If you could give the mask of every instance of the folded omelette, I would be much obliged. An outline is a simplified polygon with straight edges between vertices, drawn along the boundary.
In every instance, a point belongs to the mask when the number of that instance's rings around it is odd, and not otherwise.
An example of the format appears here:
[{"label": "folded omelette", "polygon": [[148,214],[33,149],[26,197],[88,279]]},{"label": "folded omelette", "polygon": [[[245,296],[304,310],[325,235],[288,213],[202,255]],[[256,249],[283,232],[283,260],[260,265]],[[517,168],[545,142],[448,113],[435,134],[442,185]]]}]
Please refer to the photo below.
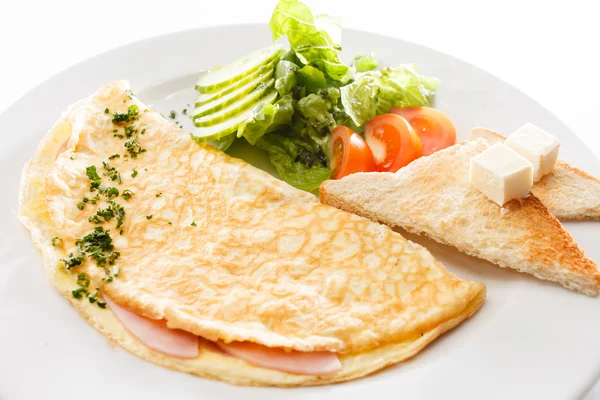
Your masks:
[{"label": "folded omelette", "polygon": [[91,96],[71,106],[52,127],[23,171],[20,198],[20,217],[43,254],[44,265],[53,284],[95,328],[133,354],[164,367],[234,384],[289,386],[318,385],[354,379],[414,356],[434,339],[472,315],[484,301],[485,285],[460,279],[447,271],[428,251],[385,226],[320,203],[314,195],[296,189],[258,169],[209,146],[196,144],[187,133],[144,106],[131,92],[126,81],[110,83]]}]

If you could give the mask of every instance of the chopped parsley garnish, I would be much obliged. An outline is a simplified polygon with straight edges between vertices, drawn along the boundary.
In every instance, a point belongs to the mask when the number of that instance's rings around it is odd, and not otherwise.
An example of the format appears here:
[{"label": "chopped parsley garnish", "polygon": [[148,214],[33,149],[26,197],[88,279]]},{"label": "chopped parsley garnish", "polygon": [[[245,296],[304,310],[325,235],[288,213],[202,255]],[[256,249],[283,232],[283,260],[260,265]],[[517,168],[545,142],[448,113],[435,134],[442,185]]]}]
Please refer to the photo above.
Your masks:
[{"label": "chopped parsley garnish", "polygon": [[140,154],[146,152],[146,150],[142,148],[141,144],[137,141],[136,137],[125,142],[125,147],[127,150],[131,158],[135,158]]},{"label": "chopped parsley garnish", "polygon": [[76,256],[72,253],[69,253],[66,258],[60,260],[64,263],[67,270],[82,264],[84,260],[84,254],[80,254]]},{"label": "chopped parsley garnish", "polygon": [[122,182],[121,176],[119,172],[113,167],[109,167],[111,166],[107,163],[103,161],[103,166],[106,171],[103,175],[108,176],[109,179],[113,181],[117,180],[117,181],[120,185]]},{"label": "chopped parsley garnish", "polygon": [[90,191],[92,192],[94,191],[100,186],[101,182],[101,178],[98,174],[96,168],[97,167],[93,165],[91,166],[86,167],[86,174],[90,180],[91,181],[90,186]]},{"label": "chopped parsley garnish", "polygon": [[91,281],[87,278],[85,273],[81,273],[77,275],[77,282],[78,286],[80,286],[86,288],[89,286],[90,282]]},{"label": "chopped parsley garnish", "polygon": [[112,160],[120,157],[120,155],[118,154],[114,154],[108,157],[110,158],[107,159]]},{"label": "chopped parsley garnish", "polygon": [[138,172],[136,168],[133,168],[131,176],[131,178],[135,178],[138,174]]},{"label": "chopped parsley garnish", "polygon": [[198,225],[194,222],[196,221],[192,221],[191,226],[196,226]]},{"label": "chopped parsley garnish", "polygon": [[174,110],[171,110],[169,113],[169,118],[171,119],[175,119],[177,114],[176,113]]},{"label": "chopped parsley garnish", "polygon": [[119,111],[116,111],[113,115],[113,117],[112,122],[115,123],[128,122],[136,120],[138,116],[139,107],[136,105],[132,105],[128,107],[127,113],[123,113]]},{"label": "chopped parsley garnish", "polygon": [[108,108],[105,108],[104,112],[105,114],[109,114],[110,112]]},{"label": "chopped parsley garnish", "polygon": [[83,298],[83,296],[88,294],[90,292],[84,287],[80,287],[72,291],[72,294],[74,298],[79,299]]},{"label": "chopped parsley garnish", "polygon": [[169,223],[167,224],[172,225],[172,222],[170,221],[167,222]]},{"label": "chopped parsley garnish", "polygon": [[127,201],[131,199],[131,197],[135,194],[131,191],[126,189],[127,190],[124,190],[121,196],[123,199]]},{"label": "chopped parsley garnish", "polygon": [[154,196],[156,197],[157,197],[157,198],[162,196],[162,193],[158,193]]},{"label": "chopped parsley garnish", "polygon": [[187,115],[187,108],[185,108],[182,110],[182,114]]},{"label": "chopped parsley garnish", "polygon": [[135,96],[131,90],[132,89],[128,89],[127,91],[126,89],[126,95],[131,99],[133,99],[134,95]]},{"label": "chopped parsley garnish", "polygon": [[124,132],[126,137],[129,138],[131,137],[138,132],[134,125],[129,125],[124,128]]},{"label": "chopped parsley garnish", "polygon": [[106,197],[110,199],[110,198],[114,196],[115,197],[119,196],[119,191],[117,188],[113,187],[108,187],[110,188],[107,188],[104,194],[106,195]]},{"label": "chopped parsley garnish", "polygon": [[114,247],[112,244],[112,239],[110,236],[109,231],[104,231],[102,227],[97,227],[90,233],[89,233],[75,243],[81,253],[85,253],[89,257],[95,260],[97,266],[104,267],[107,265],[114,265],[115,260],[119,258],[120,254],[119,252],[114,251]]},{"label": "chopped parsley garnish", "polygon": [[77,203],[77,207],[79,210],[83,210],[85,206],[85,204],[89,202],[89,199],[86,197],[84,197],[81,201]]},{"label": "chopped parsley garnish", "polygon": [[146,218],[148,220],[152,219],[153,216],[151,215],[147,215]]},{"label": "chopped parsley garnish", "polygon": [[77,282],[78,288],[72,291],[73,298],[80,299],[85,296],[89,301],[92,304],[96,303],[100,308],[105,308],[107,303],[101,302],[98,298],[99,293],[99,289],[96,289],[95,293],[91,293],[88,288],[90,284],[90,281],[84,273],[77,274]]},{"label": "chopped parsley garnish", "polygon": [[146,127],[145,129],[144,127],[140,133],[142,135],[144,135],[146,131]]},{"label": "chopped parsley garnish", "polygon": [[116,229],[120,228],[121,227],[123,223],[123,219],[125,215],[125,211],[123,207],[119,205],[113,200],[107,200],[107,202],[110,206],[111,210],[112,210],[117,221]]},{"label": "chopped parsley garnish", "polygon": [[94,196],[91,200],[90,198],[89,202],[94,205],[100,200],[100,197],[101,196],[98,195]]},{"label": "chopped parsley garnish", "polygon": [[62,239],[58,237],[53,237],[51,242],[53,247],[62,247]]}]

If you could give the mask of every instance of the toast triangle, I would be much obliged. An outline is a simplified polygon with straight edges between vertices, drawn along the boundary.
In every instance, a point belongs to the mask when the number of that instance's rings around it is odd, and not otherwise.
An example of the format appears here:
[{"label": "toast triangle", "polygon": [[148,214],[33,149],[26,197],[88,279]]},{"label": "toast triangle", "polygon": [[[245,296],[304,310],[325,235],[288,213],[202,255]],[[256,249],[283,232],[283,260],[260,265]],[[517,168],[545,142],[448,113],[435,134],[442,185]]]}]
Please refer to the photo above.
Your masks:
[{"label": "toast triangle", "polygon": [[338,180],[326,180],[320,187],[321,202],[380,222],[393,227],[401,227],[410,232],[426,235],[441,243],[453,246],[465,253],[491,262],[501,267],[507,267],[531,274],[541,279],[557,282],[569,289],[589,295],[597,295],[600,284],[600,273],[595,263],[587,257],[560,223],[533,194],[524,199],[511,201],[500,207],[470,185],[468,175],[470,159],[485,150],[489,146],[484,139],[463,142],[427,157],[422,157],[396,173],[357,173]]},{"label": "toast triangle", "polygon": [[[562,161],[558,161],[553,172],[545,176],[533,186],[532,193],[539,198],[552,214],[560,220],[600,220],[600,180],[578,168]],[[484,138],[491,144],[504,141],[506,137],[489,129],[477,127],[472,130],[470,140],[478,138]]]}]

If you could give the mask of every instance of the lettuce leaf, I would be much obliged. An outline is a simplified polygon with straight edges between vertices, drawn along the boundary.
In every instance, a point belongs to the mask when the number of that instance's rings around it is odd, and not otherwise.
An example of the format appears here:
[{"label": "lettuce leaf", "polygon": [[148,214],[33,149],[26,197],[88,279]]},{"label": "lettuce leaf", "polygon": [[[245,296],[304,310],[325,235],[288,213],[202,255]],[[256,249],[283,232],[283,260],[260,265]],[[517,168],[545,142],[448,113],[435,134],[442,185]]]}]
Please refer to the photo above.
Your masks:
[{"label": "lettuce leaf", "polygon": [[354,82],[340,88],[342,106],[344,110],[352,120],[356,126],[362,126],[372,118],[376,116],[376,97],[379,91],[377,84],[376,74],[370,73],[356,76]]},{"label": "lettuce leaf", "polygon": [[250,144],[255,145],[260,138],[267,133],[275,131],[291,124],[292,119],[294,112],[294,106],[292,97],[288,94],[280,99],[274,104],[266,104],[253,115],[253,117],[242,123],[238,129],[237,137],[244,137]]},{"label": "lettuce leaf", "polygon": [[377,69],[379,66],[379,62],[375,58],[373,54],[369,56],[361,55],[357,55],[354,60],[353,65],[358,73],[366,72]]},{"label": "lettuce leaf", "polygon": [[319,26],[328,28],[320,30],[315,23],[315,17],[307,6],[297,0],[280,0],[273,13],[270,22],[273,40],[276,40],[285,35],[288,39],[291,47],[302,64],[311,65],[322,71],[330,78],[337,81],[341,81],[348,78],[349,67],[339,60],[340,45],[334,42],[328,30],[332,30],[331,34],[335,36],[339,34],[330,27],[340,26],[334,22],[327,23],[328,16],[319,16]]},{"label": "lettuce leaf", "polygon": [[320,70],[309,65],[306,65],[298,71],[298,83],[304,87],[308,93],[315,93],[322,89],[327,88],[327,81],[324,74]]},{"label": "lettuce leaf", "polygon": [[438,79],[418,75],[415,65],[403,65],[396,68],[383,68],[377,71],[371,71],[356,75],[353,82],[340,88],[341,100],[345,113],[350,117],[356,126],[361,126],[376,115],[387,113],[394,107],[428,106],[439,85]]},{"label": "lettuce leaf", "polygon": [[439,85],[439,79],[427,77],[418,74],[417,70],[415,65],[403,65],[395,68],[383,68],[378,72],[377,83],[379,90],[377,101],[377,114],[385,113],[389,112],[391,108],[396,107],[428,106]]},{"label": "lettuce leaf", "polygon": [[282,60],[278,62],[278,63],[275,69],[275,88],[279,93],[280,96],[284,96],[292,91],[296,84],[297,80],[296,74],[298,70],[298,66],[290,61]]},{"label": "lettuce leaf", "polygon": [[331,172],[327,167],[324,155],[317,150],[314,149],[310,142],[300,137],[282,133],[269,133],[258,139],[257,146],[267,152],[273,165],[282,179],[289,184],[299,189],[311,192],[317,189],[324,180],[329,179]]},{"label": "lettuce leaf", "polygon": [[340,89],[330,87],[322,90],[317,93],[311,94],[299,100],[296,109],[297,112],[294,119],[294,130],[302,136],[309,139],[318,145],[322,152],[329,158],[329,140],[330,134],[333,128],[338,125],[345,124],[345,119],[346,115],[339,109],[338,105],[340,97]]}]

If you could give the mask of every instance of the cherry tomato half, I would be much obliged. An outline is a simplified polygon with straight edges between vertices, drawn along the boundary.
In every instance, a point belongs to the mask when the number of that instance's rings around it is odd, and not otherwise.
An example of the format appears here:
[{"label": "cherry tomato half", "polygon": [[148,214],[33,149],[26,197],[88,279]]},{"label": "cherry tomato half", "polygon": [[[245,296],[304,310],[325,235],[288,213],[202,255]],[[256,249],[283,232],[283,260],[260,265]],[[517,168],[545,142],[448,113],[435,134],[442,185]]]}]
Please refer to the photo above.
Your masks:
[{"label": "cherry tomato half", "polygon": [[456,144],[456,130],[454,125],[450,118],[442,112],[436,109],[428,107],[409,107],[407,108],[393,108],[391,112],[399,115],[407,120],[421,140],[423,148],[423,155],[426,156],[443,149]]},{"label": "cherry tomato half", "polygon": [[332,158],[331,159],[331,167],[334,171],[333,178],[338,179],[357,172],[371,172],[376,170],[375,165],[371,151],[367,144],[362,137],[345,126],[337,126],[332,132],[330,142]]},{"label": "cherry tomato half", "polygon": [[405,119],[395,114],[381,114],[370,120],[365,126],[365,137],[368,144],[371,149],[378,171],[394,172],[407,165],[412,161],[423,155],[421,142],[411,126]]}]

